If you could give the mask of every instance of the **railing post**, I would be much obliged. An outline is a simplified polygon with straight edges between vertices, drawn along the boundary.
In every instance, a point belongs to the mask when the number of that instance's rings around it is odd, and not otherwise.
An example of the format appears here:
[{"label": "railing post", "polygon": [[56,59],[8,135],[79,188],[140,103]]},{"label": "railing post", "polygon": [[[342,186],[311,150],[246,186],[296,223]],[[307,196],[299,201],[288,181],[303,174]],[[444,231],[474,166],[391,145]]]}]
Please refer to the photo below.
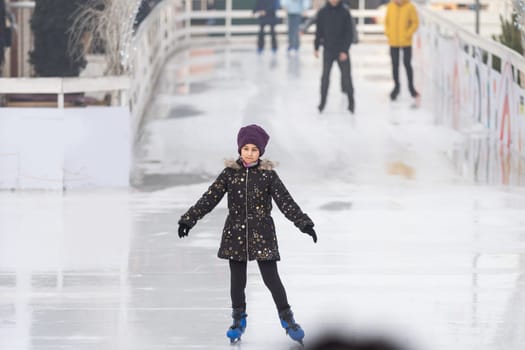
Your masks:
[{"label": "railing post", "polygon": [[57,100],[58,108],[60,109],[64,109],[64,93],[62,92],[58,94],[58,102]]},{"label": "railing post", "polygon": [[120,105],[123,107],[127,107],[128,105],[128,94],[127,90],[121,90],[120,93]]},{"label": "railing post", "polygon": [[[365,2],[365,0],[359,0],[359,9],[357,10],[361,11],[366,9]],[[364,29],[365,20],[365,17],[361,15],[358,21],[358,24],[364,25],[363,26]]]},{"label": "railing post", "polygon": [[231,0],[226,0],[226,7],[225,5],[226,11],[225,21],[226,31],[226,39],[229,41],[231,39],[232,29],[232,19],[233,5],[233,1]]},{"label": "railing post", "polygon": [[186,33],[185,38],[186,42],[189,42],[191,38],[191,27],[192,7],[192,1],[194,0],[186,0],[185,3],[186,26]]},{"label": "railing post", "polygon": [[480,34],[480,11],[481,5],[479,0],[476,0],[475,5],[475,32],[476,34]]}]

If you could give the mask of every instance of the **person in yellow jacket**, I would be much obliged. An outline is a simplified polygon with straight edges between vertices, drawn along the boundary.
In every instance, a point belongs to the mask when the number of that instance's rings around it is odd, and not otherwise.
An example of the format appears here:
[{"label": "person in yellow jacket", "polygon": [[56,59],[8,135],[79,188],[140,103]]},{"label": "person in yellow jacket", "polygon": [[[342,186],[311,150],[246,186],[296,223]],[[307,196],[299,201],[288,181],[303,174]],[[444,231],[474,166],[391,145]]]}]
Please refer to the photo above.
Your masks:
[{"label": "person in yellow jacket", "polygon": [[391,100],[395,101],[400,92],[399,71],[399,56],[401,49],[403,52],[403,61],[407,76],[409,86],[409,90],[412,97],[417,98],[419,94],[414,87],[413,82],[413,70],[411,65],[412,51],[412,40],[413,34],[417,31],[419,23],[417,11],[414,5],[408,0],[392,0],[387,6],[385,22],[385,33],[388,39],[392,64],[393,76],[395,86],[390,95]]}]

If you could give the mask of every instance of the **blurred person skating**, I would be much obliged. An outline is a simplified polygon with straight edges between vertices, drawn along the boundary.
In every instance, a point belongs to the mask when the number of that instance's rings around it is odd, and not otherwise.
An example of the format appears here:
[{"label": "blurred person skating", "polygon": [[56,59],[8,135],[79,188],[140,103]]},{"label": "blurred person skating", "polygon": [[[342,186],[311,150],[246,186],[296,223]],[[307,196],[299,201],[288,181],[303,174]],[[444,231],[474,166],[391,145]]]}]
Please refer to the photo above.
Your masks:
[{"label": "blurred person skating", "polygon": [[277,51],[277,42],[275,30],[275,26],[278,22],[278,19],[276,13],[280,6],[280,0],[256,0],[256,2],[253,11],[254,15],[258,17],[259,25],[257,48],[258,53],[262,53],[264,49],[265,43],[265,29],[266,25],[270,26],[271,41],[272,49],[274,53]]},{"label": "blurred person skating", "polygon": [[319,47],[323,45],[323,69],[321,81],[321,99],[318,108],[321,113],[325,107],[329,85],[330,73],[334,60],[338,63],[341,73],[343,89],[346,93],[348,97],[348,110],[353,114],[355,109],[354,98],[354,92],[351,74],[351,66],[349,52],[352,41],[352,19],[348,11],[343,5],[341,0],[328,0],[326,5],[318,11],[316,33],[314,43],[314,55],[319,58]]},{"label": "blurred person skating", "polygon": [[304,332],[294,319],[293,313],[287,299],[286,292],[278,274],[277,263],[280,259],[274,222],[271,216],[272,198],[284,215],[298,227],[300,231],[309,235],[317,243],[317,237],[312,220],[298,206],[282,182],[274,169],[274,163],[266,159],[261,159],[270,136],[259,126],[251,124],[240,129],[237,138],[239,158],[226,162],[224,170],[196,203],[179,220],[179,237],[184,238],[195,223],[216,207],[226,193],[228,200],[228,212],[217,257],[229,260],[230,276],[230,291],[233,323],[226,334],[232,343],[239,341],[247,326],[246,300],[245,291],[247,280],[247,261],[256,260],[264,282],[271,293],[276,306],[281,325],[292,339],[301,343],[304,337]]},{"label": "blurred person skating", "polygon": [[[343,5],[349,12],[350,16],[352,20],[351,22],[352,26],[352,44],[356,44],[359,42],[359,38],[356,26],[356,19],[352,15],[350,8],[350,0],[342,0]],[[307,19],[300,29],[300,34],[305,34],[310,26],[317,22],[318,10],[312,17]],[[343,76],[341,73],[341,92],[346,93]]]},{"label": "blurred person skating", "polygon": [[311,0],[282,0],[282,6],[286,9],[287,13],[288,21],[288,43],[289,41],[288,51],[292,56],[296,54],[300,46],[300,42],[299,33],[302,20],[305,11],[311,7]]},{"label": "blurred person skating", "polygon": [[0,78],[2,75],[2,69],[4,61],[4,47],[6,47],[8,43],[8,35],[6,25],[6,7],[5,2],[4,0],[0,0]]},{"label": "blurred person skating", "polygon": [[[342,3],[344,7],[348,10],[352,19],[352,44],[357,44],[359,41],[359,36],[357,31],[356,18],[353,17],[350,8],[350,0],[342,0]],[[312,17],[306,19],[302,25],[300,27],[300,31],[299,29],[300,34],[304,34],[308,32],[308,28],[317,22],[318,11],[316,11]]]},{"label": "blurred person skating", "polygon": [[390,49],[390,53],[392,65],[393,78],[395,86],[390,95],[391,100],[396,100],[400,92],[399,69],[399,62],[400,50],[403,54],[403,62],[407,76],[409,92],[413,98],[418,98],[419,94],[415,88],[413,82],[413,71],[411,63],[412,55],[412,44],[413,34],[417,31],[419,23],[417,11],[414,5],[408,0],[392,0],[387,6],[387,10],[385,20],[385,35],[387,36]]}]

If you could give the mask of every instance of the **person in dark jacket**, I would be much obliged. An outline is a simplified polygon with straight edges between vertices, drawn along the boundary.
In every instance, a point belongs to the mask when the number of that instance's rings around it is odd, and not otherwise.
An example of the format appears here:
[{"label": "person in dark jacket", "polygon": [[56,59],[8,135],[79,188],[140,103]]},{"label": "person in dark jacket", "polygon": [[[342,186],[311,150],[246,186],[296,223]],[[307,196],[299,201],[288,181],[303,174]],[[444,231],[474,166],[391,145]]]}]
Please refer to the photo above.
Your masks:
[{"label": "person in dark jacket", "polygon": [[227,162],[226,167],[205,193],[179,220],[179,235],[182,239],[196,223],[219,203],[225,194],[227,194],[229,212],[224,225],[218,257],[229,260],[231,276],[232,325],[226,332],[232,343],[239,340],[246,327],[246,302],[245,291],[247,280],[247,262],[256,259],[265,284],[272,294],[282,326],[293,340],[302,342],[304,332],[294,319],[292,311],[287,299],[286,292],[278,274],[277,263],[280,259],[274,223],[271,214],[273,200],[284,215],[298,227],[300,231],[309,235],[317,242],[317,237],[312,220],[298,206],[278,176],[271,161],[261,159],[270,136],[259,126],[253,124],[240,128],[237,139],[239,158]]},{"label": "person in dark jacket", "polygon": [[[358,44],[359,42],[359,36],[357,30],[357,23],[356,25],[357,18],[354,18],[351,13],[350,6],[350,0],[343,0],[341,1],[343,5],[349,12],[352,19],[352,44]],[[309,27],[316,23],[317,21],[318,12],[316,12],[312,17],[307,19],[300,27],[300,33],[303,34],[307,33]]]},{"label": "person in dark jacket", "polygon": [[6,24],[6,7],[5,2],[4,0],[0,0],[0,76],[2,76],[2,68],[4,61],[4,47],[6,47],[8,42]]},{"label": "person in dark jacket", "polygon": [[258,40],[257,47],[258,53],[262,53],[264,49],[265,43],[265,38],[264,40],[265,32],[265,26],[269,24],[270,28],[272,51],[275,53],[277,50],[277,42],[275,30],[275,26],[278,22],[278,19],[276,13],[280,6],[280,0],[256,0],[256,2],[253,11],[254,15],[259,17],[259,27]]},{"label": "person in dark jacket", "polygon": [[[351,18],[352,30],[352,44],[358,44],[359,38],[356,26],[356,18],[353,17],[351,13],[350,8],[349,0],[343,0],[342,3],[344,7],[348,10]],[[314,16],[305,21],[305,22],[301,27],[300,31],[302,34],[306,33],[309,27],[317,22],[318,11]],[[341,91],[346,94],[345,85],[345,80],[343,75],[341,73]]]},{"label": "person in dark jacket", "polygon": [[318,108],[321,113],[326,104],[331,67],[336,60],[340,68],[343,81],[343,90],[347,93],[348,99],[348,110],[354,114],[354,93],[351,75],[351,67],[349,55],[349,50],[353,40],[352,35],[352,19],[348,11],[343,5],[341,0],[328,0],[327,5],[320,9],[317,16],[317,22],[316,33],[314,42],[315,56],[319,57],[319,49],[321,45],[324,47],[323,58],[323,71],[321,81],[321,100]]}]

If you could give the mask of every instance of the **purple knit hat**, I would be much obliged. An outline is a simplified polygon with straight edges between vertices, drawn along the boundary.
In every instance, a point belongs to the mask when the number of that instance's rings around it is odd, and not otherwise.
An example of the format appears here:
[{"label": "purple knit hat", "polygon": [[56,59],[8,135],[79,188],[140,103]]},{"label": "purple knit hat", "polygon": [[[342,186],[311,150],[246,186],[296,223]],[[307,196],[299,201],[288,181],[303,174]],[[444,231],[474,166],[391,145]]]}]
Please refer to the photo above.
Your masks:
[{"label": "purple knit hat", "polygon": [[265,148],[267,144],[270,137],[263,128],[255,124],[251,124],[240,129],[237,137],[238,149],[239,154],[241,153],[241,149],[244,145],[249,144],[253,144],[257,146],[259,150],[261,156],[264,154]]}]

